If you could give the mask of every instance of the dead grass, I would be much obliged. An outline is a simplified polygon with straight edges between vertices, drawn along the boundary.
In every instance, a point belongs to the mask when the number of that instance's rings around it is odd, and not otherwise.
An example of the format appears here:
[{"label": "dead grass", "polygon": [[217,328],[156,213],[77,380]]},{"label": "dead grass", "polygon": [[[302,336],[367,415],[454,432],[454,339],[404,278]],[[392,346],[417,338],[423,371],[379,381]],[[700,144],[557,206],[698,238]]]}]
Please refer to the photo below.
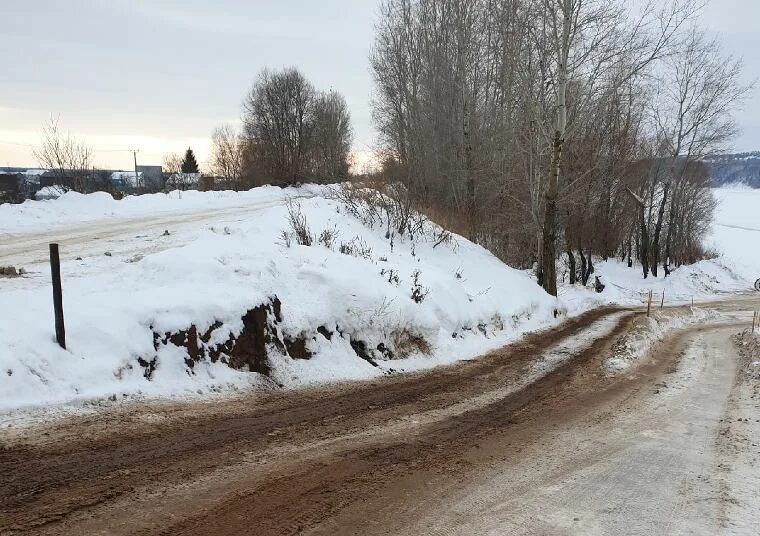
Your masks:
[{"label": "dead grass", "polygon": [[431,348],[428,342],[421,335],[413,333],[405,327],[403,329],[395,331],[391,334],[397,357],[404,358],[414,354],[418,354],[431,355]]}]

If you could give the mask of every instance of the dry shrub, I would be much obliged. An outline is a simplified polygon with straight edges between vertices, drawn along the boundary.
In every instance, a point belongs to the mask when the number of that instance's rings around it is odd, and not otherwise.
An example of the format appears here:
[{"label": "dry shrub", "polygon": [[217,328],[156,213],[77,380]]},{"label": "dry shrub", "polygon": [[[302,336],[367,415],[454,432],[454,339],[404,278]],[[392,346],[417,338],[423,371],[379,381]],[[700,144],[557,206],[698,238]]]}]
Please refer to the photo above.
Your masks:
[{"label": "dry shrub", "polygon": [[420,281],[420,277],[421,273],[418,269],[413,272],[413,279],[411,293],[411,299],[416,303],[422,303],[425,299],[429,293],[429,289],[423,286]]},{"label": "dry shrub", "polygon": [[286,204],[288,213],[288,220],[294,237],[297,244],[307,246],[312,246],[314,239],[305,217],[302,213],[300,203],[288,200]]},{"label": "dry shrub", "polygon": [[361,237],[357,236],[347,242],[341,242],[339,248],[339,252],[343,254],[359,258],[363,258],[368,260],[372,260],[372,250]]},{"label": "dry shrub", "polygon": [[324,245],[328,249],[332,250],[333,246],[338,234],[336,229],[334,228],[332,229],[324,229],[321,233],[319,237],[318,242]]},{"label": "dry shrub", "polygon": [[404,358],[417,353],[427,355],[431,355],[431,348],[428,342],[421,335],[413,333],[408,328],[402,328],[392,332],[391,335],[396,353],[397,357]]},{"label": "dry shrub", "polygon": [[435,243],[433,247],[443,244],[448,244],[452,242],[451,232],[436,225],[417,209],[409,190],[400,182],[389,183],[379,180],[368,180],[363,182],[345,183],[337,186],[333,192],[333,198],[342,203],[346,212],[352,215],[370,228],[378,227],[384,229],[386,238],[391,240],[396,236],[405,237],[411,240],[429,240]]}]

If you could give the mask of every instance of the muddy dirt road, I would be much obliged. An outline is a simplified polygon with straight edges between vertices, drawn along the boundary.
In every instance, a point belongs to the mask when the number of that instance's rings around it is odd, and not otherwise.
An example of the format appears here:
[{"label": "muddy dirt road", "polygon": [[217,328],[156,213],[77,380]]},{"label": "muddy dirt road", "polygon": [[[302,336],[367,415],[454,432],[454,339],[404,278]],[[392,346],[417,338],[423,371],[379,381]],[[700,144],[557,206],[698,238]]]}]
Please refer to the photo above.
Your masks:
[{"label": "muddy dirt road", "polygon": [[739,389],[739,372],[747,368],[731,340],[749,310],[760,306],[760,299],[744,299],[717,304],[712,319],[673,332],[636,365],[614,376],[604,374],[603,364],[623,336],[643,321],[639,312],[598,309],[553,330],[535,334],[480,359],[420,374],[295,393],[262,394],[207,404],[118,405],[95,415],[73,417],[42,427],[0,430],[0,534],[363,534],[755,534],[746,486],[760,440],[745,426],[738,437],[729,425],[738,410],[759,416],[756,390]]}]

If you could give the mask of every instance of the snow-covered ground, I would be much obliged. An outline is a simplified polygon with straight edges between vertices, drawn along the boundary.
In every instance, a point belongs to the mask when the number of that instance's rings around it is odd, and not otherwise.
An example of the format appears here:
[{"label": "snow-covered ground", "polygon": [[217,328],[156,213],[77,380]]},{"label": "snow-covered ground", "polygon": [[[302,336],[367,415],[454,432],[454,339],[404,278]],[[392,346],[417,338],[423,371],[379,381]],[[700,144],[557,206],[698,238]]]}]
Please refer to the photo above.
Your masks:
[{"label": "snow-covered ground", "polygon": [[[327,187],[306,187],[297,189],[259,188],[246,192],[177,192],[113,200],[109,195],[68,193],[55,200],[0,206],[0,265],[23,262],[24,277],[0,278],[0,410],[105,397],[204,396],[254,387],[297,386],[332,380],[370,378],[396,371],[416,370],[482,354],[530,330],[561,321],[553,312],[574,314],[602,303],[640,304],[646,291],[665,292],[666,302],[698,300],[749,288],[760,250],[758,242],[760,191],[718,190],[720,207],[712,239],[726,253],[721,258],[678,269],[671,277],[642,279],[639,270],[614,261],[595,265],[607,287],[602,295],[587,289],[562,287],[559,302],[544,293],[526,274],[508,267],[483,248],[455,235],[449,243],[437,244],[438,227],[428,223],[425,236],[388,238],[385,225],[369,226],[348,213]],[[268,353],[271,370],[267,376],[232,368],[223,363],[226,344],[243,333],[246,313],[268,303]],[[45,262],[46,242],[61,241],[67,351],[55,344],[49,270]],[[292,235],[286,199],[298,199],[292,209],[303,216],[315,240],[311,246],[299,245]],[[165,334],[186,332],[194,326],[201,358],[188,364],[188,350],[176,338],[170,341]],[[300,352],[283,349],[286,341],[301,341]],[[274,297],[282,304],[280,316],[273,312]],[[294,359],[288,355],[306,351],[309,359]]]},{"label": "snow-covered ground", "polygon": [[[664,292],[665,304],[677,304],[712,300],[728,294],[751,291],[755,280],[760,277],[760,189],[752,189],[742,185],[731,185],[712,190],[718,202],[715,218],[706,244],[719,254],[717,258],[698,262],[694,264],[680,267],[666,278],[660,266],[659,277],[642,278],[641,266],[635,264],[630,268],[618,259],[611,259],[607,262],[595,260],[595,276],[600,276],[606,287],[602,294],[596,294],[576,286],[562,285],[559,291],[560,298],[570,310],[580,310],[599,304],[614,304],[639,305],[644,303],[649,292],[653,293],[653,302],[659,306]],[[593,275],[588,286],[593,285]]]},{"label": "snow-covered ground", "polygon": [[747,281],[753,281],[760,278],[760,189],[753,189],[742,185],[738,186],[728,186],[713,191],[718,200],[718,208],[716,212],[710,242],[716,250],[722,254],[722,261],[741,278]]},{"label": "snow-covered ground", "polygon": [[[80,195],[68,193],[57,200],[0,207],[0,230],[17,238],[32,230],[53,238],[85,223],[107,234],[110,226],[144,219],[147,232],[130,227],[105,251],[81,241],[69,244],[62,261],[67,351],[55,345],[49,271],[44,262],[23,266],[29,274],[0,281],[0,409],[101,397],[195,395],[273,384],[296,386],[325,380],[370,378],[393,371],[418,369],[473,356],[500,345],[526,331],[554,321],[555,302],[521,272],[509,268],[484,249],[458,236],[437,246],[433,236],[439,229],[429,223],[428,237],[387,239],[385,227],[371,228],[346,213],[341,202],[329,198],[329,190],[312,188],[285,190],[262,188],[239,194],[187,192],[113,200],[105,194]],[[170,341],[153,339],[193,327],[206,336],[203,347],[208,350],[242,334],[246,312],[277,297],[281,303],[281,321],[272,326],[276,339],[304,339],[310,359],[291,359],[273,344],[269,344],[270,379],[203,358],[189,368],[187,349]],[[310,246],[298,245],[293,237],[282,236],[291,232],[285,197],[295,197],[316,241]],[[149,226],[150,217],[203,209],[202,218],[166,229],[168,234]],[[249,212],[215,213],[210,209],[244,208],[246,204],[256,208]],[[156,357],[155,369],[148,381],[144,364]],[[328,245],[318,239],[326,229],[333,234]],[[424,300],[414,301],[415,277]],[[366,358],[357,356],[359,344]]]}]

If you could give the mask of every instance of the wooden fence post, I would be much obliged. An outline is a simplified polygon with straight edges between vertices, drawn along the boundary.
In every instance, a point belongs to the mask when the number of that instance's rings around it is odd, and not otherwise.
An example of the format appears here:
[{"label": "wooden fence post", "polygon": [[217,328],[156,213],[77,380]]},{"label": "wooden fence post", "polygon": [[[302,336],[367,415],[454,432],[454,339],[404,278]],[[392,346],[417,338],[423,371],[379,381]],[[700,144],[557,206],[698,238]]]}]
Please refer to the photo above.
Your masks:
[{"label": "wooden fence post", "polygon": [[664,303],[665,291],[663,288],[662,296],[661,307],[661,311],[664,307]]},{"label": "wooden fence post", "polygon": [[647,317],[651,316],[650,315],[651,306],[652,298],[652,291],[650,290],[648,294],[647,307]]},{"label": "wooden fence post", "polygon": [[62,299],[62,290],[60,270],[59,248],[57,243],[49,243],[51,272],[53,289],[53,296],[55,319],[55,324],[56,340],[61,348],[66,349],[65,334],[64,317]]}]

